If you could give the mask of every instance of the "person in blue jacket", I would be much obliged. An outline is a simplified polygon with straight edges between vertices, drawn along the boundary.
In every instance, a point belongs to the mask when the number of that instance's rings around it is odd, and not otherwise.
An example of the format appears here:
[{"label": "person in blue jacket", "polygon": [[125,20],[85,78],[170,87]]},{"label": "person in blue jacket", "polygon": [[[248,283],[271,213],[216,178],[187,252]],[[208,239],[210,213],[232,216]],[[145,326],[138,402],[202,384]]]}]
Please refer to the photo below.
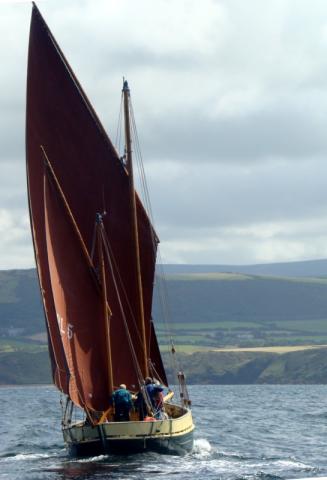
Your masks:
[{"label": "person in blue jacket", "polygon": [[125,384],[121,384],[119,387],[112,395],[113,404],[115,408],[114,421],[130,421],[130,411],[133,405],[131,393],[127,389]]},{"label": "person in blue jacket", "polygon": [[154,417],[158,419],[162,419],[163,409],[163,392],[164,388],[159,384],[155,383],[151,377],[147,377],[145,380],[145,385],[148,396],[153,408],[154,412]]}]

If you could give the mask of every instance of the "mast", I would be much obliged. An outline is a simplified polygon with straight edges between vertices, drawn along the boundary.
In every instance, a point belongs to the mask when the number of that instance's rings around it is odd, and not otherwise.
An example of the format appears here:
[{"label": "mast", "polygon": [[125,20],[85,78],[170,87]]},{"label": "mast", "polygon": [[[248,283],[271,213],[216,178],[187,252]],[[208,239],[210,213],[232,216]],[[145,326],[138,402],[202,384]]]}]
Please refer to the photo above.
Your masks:
[{"label": "mast", "polygon": [[99,261],[99,265],[101,281],[102,291],[103,311],[105,323],[105,332],[107,352],[108,380],[109,392],[109,396],[111,396],[114,390],[113,385],[113,381],[112,360],[111,355],[110,332],[110,322],[111,312],[108,305],[107,296],[107,291],[105,271],[104,257],[103,252],[103,240],[102,233],[101,229],[103,228],[102,218],[101,214],[97,214],[96,224],[97,232],[98,253]]},{"label": "mast", "polygon": [[141,273],[139,240],[137,216],[134,182],[132,158],[131,137],[129,109],[130,90],[129,89],[128,82],[124,79],[123,87],[124,109],[125,142],[126,165],[129,176],[129,189],[132,223],[133,248],[135,253],[135,270],[137,285],[137,313],[136,317],[141,337],[142,349],[143,356],[140,360],[140,366],[142,372],[145,378],[149,375],[147,358],[148,358],[147,346],[145,332],[144,304],[143,299],[143,293]]}]

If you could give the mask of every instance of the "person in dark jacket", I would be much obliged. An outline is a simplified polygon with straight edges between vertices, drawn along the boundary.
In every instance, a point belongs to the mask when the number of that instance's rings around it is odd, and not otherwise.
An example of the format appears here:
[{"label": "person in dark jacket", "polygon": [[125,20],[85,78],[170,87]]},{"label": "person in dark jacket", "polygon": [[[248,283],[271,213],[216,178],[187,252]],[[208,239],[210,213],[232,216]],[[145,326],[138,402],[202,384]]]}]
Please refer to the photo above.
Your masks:
[{"label": "person in dark jacket", "polygon": [[113,393],[112,398],[115,409],[114,420],[117,421],[130,421],[130,411],[133,405],[131,393],[126,389],[126,384],[121,384],[119,388]]},{"label": "person in dark jacket", "polygon": [[162,418],[163,408],[164,407],[163,402],[163,396],[164,398],[163,392],[164,388],[159,384],[154,382],[151,378],[152,377],[147,377],[145,380],[145,384],[147,393],[150,401],[153,408],[155,418],[160,419]]},{"label": "person in dark jacket", "polygon": [[146,402],[144,398],[144,391],[142,390],[137,393],[136,398],[134,402],[134,405],[139,415],[139,420],[141,421],[145,420],[144,419],[147,415],[147,406]]}]

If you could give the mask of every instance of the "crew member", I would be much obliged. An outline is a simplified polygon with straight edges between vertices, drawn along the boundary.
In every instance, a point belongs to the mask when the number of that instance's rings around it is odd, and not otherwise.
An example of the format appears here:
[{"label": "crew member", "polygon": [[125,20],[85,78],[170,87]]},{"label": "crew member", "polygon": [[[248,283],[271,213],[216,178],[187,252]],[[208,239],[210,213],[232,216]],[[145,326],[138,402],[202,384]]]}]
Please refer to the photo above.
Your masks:
[{"label": "crew member", "polygon": [[164,404],[163,399],[164,397],[163,392],[164,388],[158,383],[154,383],[153,379],[150,377],[146,377],[145,382],[146,390],[150,401],[154,411],[154,417],[157,419],[162,419],[163,417]]},{"label": "crew member", "polygon": [[117,390],[113,393],[112,398],[115,410],[114,419],[116,421],[130,421],[130,411],[133,405],[131,393],[127,389],[125,384],[121,384]]}]

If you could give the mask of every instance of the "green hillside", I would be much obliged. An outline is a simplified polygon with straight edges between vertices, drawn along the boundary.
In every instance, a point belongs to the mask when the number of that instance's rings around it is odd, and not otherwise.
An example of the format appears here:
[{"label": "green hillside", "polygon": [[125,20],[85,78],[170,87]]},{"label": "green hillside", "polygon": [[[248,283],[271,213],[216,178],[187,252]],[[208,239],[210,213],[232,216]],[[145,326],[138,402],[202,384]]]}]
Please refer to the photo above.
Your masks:
[{"label": "green hillside", "polygon": [[277,354],[237,352],[226,353],[222,352],[209,352],[209,353],[197,352],[181,360],[185,362],[185,370],[188,377],[188,382],[196,384],[264,384],[327,384],[327,349],[318,349],[294,352],[281,355]]},{"label": "green hillside", "polygon": [[12,337],[29,335],[35,333],[45,330],[43,311],[41,303],[39,288],[35,269],[29,269],[27,270],[20,270],[0,271],[0,337],[13,336]]},{"label": "green hillside", "polygon": [[[187,343],[195,345],[220,346],[236,345],[243,346],[323,344],[327,343],[327,278],[298,278],[258,276],[232,273],[197,273],[168,275],[166,284],[171,314],[173,320],[172,329],[177,343]],[[164,323],[160,314],[158,297],[154,296],[154,311],[160,342],[165,344]]]},{"label": "green hillside", "polygon": [[[165,284],[165,295],[167,294],[171,319],[171,328],[177,344],[217,347],[234,345],[241,346],[327,344],[327,278],[258,276],[245,274],[211,272],[213,273],[199,273],[177,274],[167,276]],[[27,270],[0,271],[0,338],[26,338],[46,331],[35,269]],[[164,345],[167,341],[165,324],[159,299],[161,279],[157,278],[155,289],[153,312],[160,343]]]},{"label": "green hillside", "polygon": [[[200,265],[196,264],[172,264],[164,265],[164,271],[169,274],[192,273],[196,273],[229,272],[255,275],[296,277],[319,277],[327,275],[327,259],[318,259],[316,260],[296,261],[288,262],[257,264],[251,265],[212,265],[204,264]],[[159,265],[158,271],[161,267]]]},{"label": "green hillside", "polygon": [[178,323],[211,322],[223,320],[234,321],[260,321],[266,323],[273,321],[294,320],[307,320],[323,318],[327,318],[327,278],[305,278],[273,277],[235,274],[231,273],[217,273],[215,274],[203,274],[173,275],[167,276],[167,285],[169,298],[174,321]]},{"label": "green hillside", "polygon": [[47,384],[52,383],[49,356],[47,350],[34,351],[36,352],[26,351],[20,351],[4,353],[0,353],[0,385],[4,385],[8,384],[13,385],[38,384]]},{"label": "green hillside", "polygon": [[[279,355],[274,353],[222,352],[196,352],[190,355],[184,354],[180,355],[179,359],[182,364],[189,384],[291,384],[327,384],[327,348],[322,349],[306,350]],[[47,351],[38,350],[26,352],[22,351],[0,353],[0,385],[9,384],[17,385],[22,384],[51,383],[50,365]],[[165,362],[170,383],[176,383],[176,379],[173,374],[168,356],[164,355]]]},{"label": "green hillside", "polygon": [[[166,280],[164,294],[168,299],[172,322],[170,327],[175,343],[181,353],[185,369],[191,383],[327,383],[323,372],[327,370],[326,349],[279,354],[258,352],[214,352],[209,350],[230,347],[250,347],[300,345],[327,345],[327,277],[272,277],[233,272],[198,272],[170,274]],[[0,383],[23,383],[48,382],[50,378],[44,319],[35,269],[26,270],[0,271]],[[157,277],[155,288],[153,315],[160,344],[164,351],[169,340],[159,302],[161,278]],[[166,362],[169,371],[169,363],[166,357]]]}]

